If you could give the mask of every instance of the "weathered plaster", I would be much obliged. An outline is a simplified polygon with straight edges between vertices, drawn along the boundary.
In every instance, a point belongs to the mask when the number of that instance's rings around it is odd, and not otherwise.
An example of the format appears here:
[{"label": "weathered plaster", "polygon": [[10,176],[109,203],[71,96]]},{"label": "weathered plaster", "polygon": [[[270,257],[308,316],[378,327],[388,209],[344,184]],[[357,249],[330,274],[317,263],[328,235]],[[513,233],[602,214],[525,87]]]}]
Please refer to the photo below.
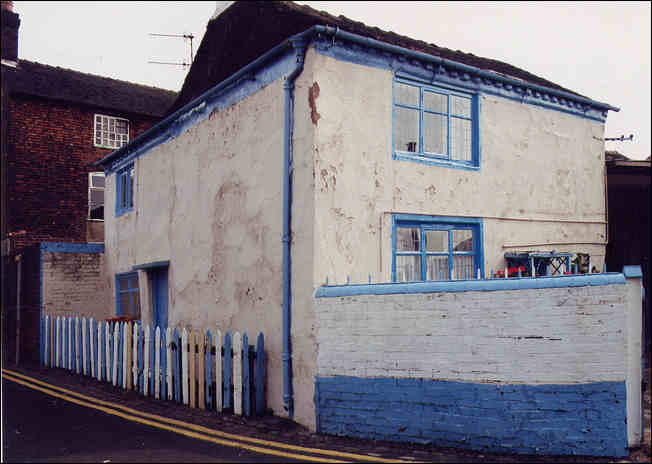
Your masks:
[{"label": "weathered plaster", "polygon": [[372,282],[391,280],[391,214],[399,213],[483,218],[485,270],[504,268],[504,252],[525,250],[550,250],[591,253],[593,263],[601,270],[604,255],[605,223],[603,152],[603,123],[491,95],[480,94],[480,170],[470,171],[392,159],[392,75],[390,71],[337,61],[319,54],[315,69],[315,82],[319,83],[319,98],[313,102],[320,117],[315,132],[315,195],[317,247],[314,272],[315,283],[323,283],[327,275],[330,282],[366,282],[371,274]]}]

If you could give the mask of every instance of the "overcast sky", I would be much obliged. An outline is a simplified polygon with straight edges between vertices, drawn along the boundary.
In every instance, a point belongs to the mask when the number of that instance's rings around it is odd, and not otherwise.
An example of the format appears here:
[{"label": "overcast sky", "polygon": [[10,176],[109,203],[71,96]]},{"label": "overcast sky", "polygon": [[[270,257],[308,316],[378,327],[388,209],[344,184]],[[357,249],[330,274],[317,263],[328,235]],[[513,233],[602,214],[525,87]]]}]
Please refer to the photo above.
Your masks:
[{"label": "overcast sky", "polygon": [[[357,21],[441,46],[507,62],[591,98],[621,108],[620,113],[609,112],[606,127],[606,137],[634,134],[634,142],[607,142],[606,149],[614,149],[634,159],[644,159],[650,155],[651,106],[650,102],[651,2],[624,3],[507,2],[307,2],[300,2],[336,15],[341,14]],[[188,69],[181,66],[148,64],[149,61],[181,62],[190,60],[190,44],[182,38],[152,37],[148,33],[194,35],[193,45],[195,53],[205,32],[206,23],[215,10],[216,2],[32,2],[14,1],[14,10],[20,14],[19,58],[179,91]]]}]

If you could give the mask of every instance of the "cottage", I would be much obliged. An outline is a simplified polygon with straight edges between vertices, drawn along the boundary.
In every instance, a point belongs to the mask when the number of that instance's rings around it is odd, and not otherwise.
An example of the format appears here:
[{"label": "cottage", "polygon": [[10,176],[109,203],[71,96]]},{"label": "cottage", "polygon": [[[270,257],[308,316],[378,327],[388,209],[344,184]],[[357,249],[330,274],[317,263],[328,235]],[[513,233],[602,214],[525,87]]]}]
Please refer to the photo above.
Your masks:
[{"label": "cottage", "polygon": [[106,172],[105,259],[108,285],[118,315],[138,315],[144,322],[162,325],[264,331],[269,354],[267,398],[275,413],[285,414],[312,428],[321,428],[316,407],[316,381],[319,352],[315,291],[325,283],[345,283],[471,280],[505,267],[506,251],[556,251],[589,253],[598,269],[603,269],[605,250],[604,122],[610,107],[505,63],[439,47],[287,2],[236,2],[210,21],[196,58],[172,111],[162,122],[98,162]]}]

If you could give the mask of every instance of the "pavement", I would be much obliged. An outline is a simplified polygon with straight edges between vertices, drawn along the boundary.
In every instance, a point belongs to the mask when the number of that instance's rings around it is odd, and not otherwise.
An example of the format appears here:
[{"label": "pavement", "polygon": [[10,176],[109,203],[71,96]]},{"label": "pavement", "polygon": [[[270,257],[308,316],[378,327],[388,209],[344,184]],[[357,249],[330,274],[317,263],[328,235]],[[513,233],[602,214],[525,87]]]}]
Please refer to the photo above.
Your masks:
[{"label": "pavement", "polygon": [[[3,366],[3,376],[12,372],[97,400],[132,409],[146,415],[155,415],[171,423],[178,421],[203,430],[212,431],[216,434],[229,434],[240,437],[237,442],[260,440],[273,443],[270,448],[290,450],[294,447],[317,450],[314,456],[328,456],[347,461],[368,461],[397,460],[408,462],[498,462],[504,463],[519,462],[586,462],[590,463],[625,462],[650,462],[650,384],[644,394],[644,421],[645,425],[644,442],[641,447],[631,450],[629,456],[624,458],[612,458],[584,456],[549,456],[502,454],[447,448],[430,445],[421,445],[339,437],[313,433],[306,428],[288,419],[270,415],[259,417],[244,417],[193,408],[178,403],[146,397],[134,391],[123,390],[108,383],[57,368],[47,368],[37,365],[25,364],[20,366]],[[650,378],[649,366],[646,370],[646,379]]]}]

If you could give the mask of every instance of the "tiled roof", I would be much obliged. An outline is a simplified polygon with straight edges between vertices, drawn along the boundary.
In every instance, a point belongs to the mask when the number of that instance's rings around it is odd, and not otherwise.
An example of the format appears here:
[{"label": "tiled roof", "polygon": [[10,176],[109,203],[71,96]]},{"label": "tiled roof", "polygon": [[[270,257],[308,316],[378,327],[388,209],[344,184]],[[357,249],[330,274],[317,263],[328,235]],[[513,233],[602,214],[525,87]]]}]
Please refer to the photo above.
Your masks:
[{"label": "tiled roof", "polygon": [[394,45],[446,59],[485,70],[509,76],[534,84],[579,95],[554,83],[511,65],[503,62],[441,47],[366,25],[342,16],[336,17],[325,12],[291,2],[281,1],[246,2],[242,1],[234,4],[208,23],[207,30],[178,98],[168,112],[169,114],[178,109],[286,39],[315,25],[333,26],[345,31]]},{"label": "tiled roof", "polygon": [[17,67],[2,66],[2,79],[9,81],[10,92],[108,109],[131,114],[138,114],[156,117],[162,117],[178,96],[176,92],[114,79],[24,60],[20,60]]}]

